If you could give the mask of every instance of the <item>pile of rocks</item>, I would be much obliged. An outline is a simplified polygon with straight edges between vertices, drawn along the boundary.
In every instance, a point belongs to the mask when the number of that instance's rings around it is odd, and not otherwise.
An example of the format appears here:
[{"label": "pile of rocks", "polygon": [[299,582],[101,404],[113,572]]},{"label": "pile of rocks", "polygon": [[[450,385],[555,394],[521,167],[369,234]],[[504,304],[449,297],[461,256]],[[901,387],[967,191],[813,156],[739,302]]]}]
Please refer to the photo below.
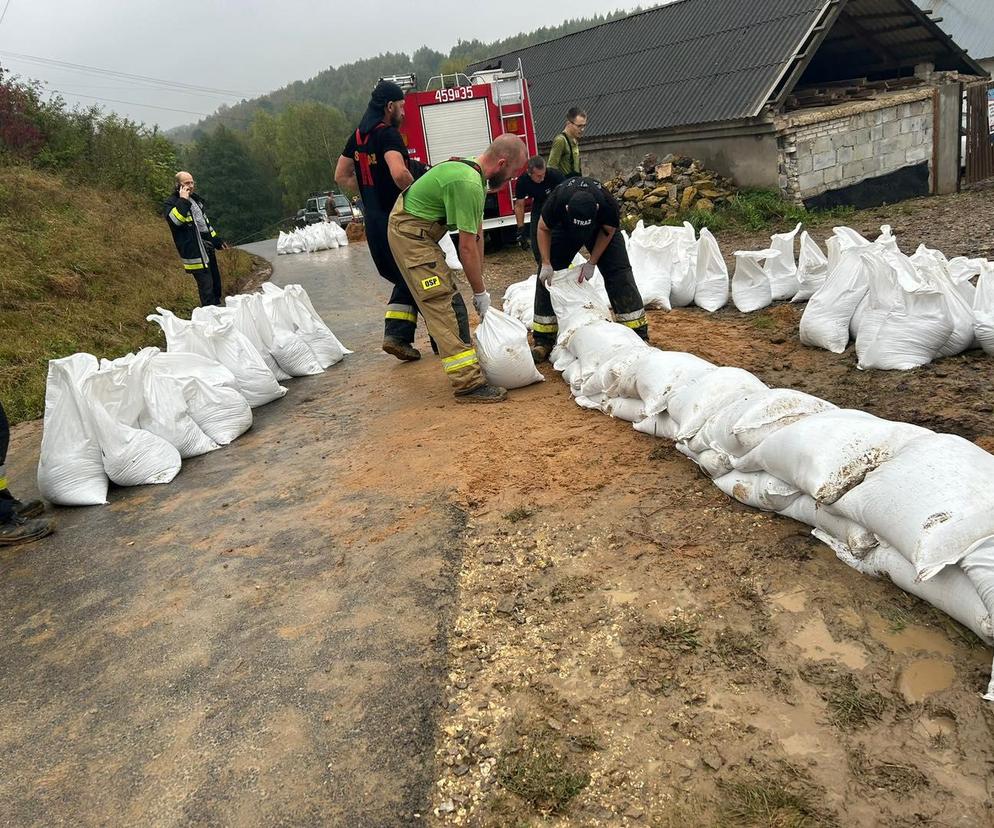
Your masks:
[{"label": "pile of rocks", "polygon": [[623,216],[643,219],[649,222],[658,222],[690,210],[712,211],[733,196],[736,190],[734,183],[705,168],[701,162],[685,156],[668,155],[660,159],[650,153],[630,173],[620,173],[604,183],[621,204]]}]

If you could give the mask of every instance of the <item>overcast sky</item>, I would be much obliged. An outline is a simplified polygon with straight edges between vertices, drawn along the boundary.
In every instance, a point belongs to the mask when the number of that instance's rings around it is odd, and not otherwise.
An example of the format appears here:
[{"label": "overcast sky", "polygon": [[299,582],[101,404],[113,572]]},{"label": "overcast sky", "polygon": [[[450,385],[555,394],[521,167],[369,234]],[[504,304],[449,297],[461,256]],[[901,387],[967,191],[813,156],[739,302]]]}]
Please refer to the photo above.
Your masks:
[{"label": "overcast sky", "polygon": [[[541,3],[530,0],[502,0],[492,4],[450,0],[434,0],[421,4],[407,0],[360,0],[350,11],[348,3],[294,0],[277,3],[258,0],[203,0],[195,4],[157,0],[12,0],[0,27],[0,65],[21,76],[42,80],[70,101],[89,105],[95,103],[132,118],[167,128],[194,121],[221,105],[270,91],[295,80],[305,80],[325,68],[388,51],[411,53],[423,44],[445,53],[461,38],[487,41],[615,8],[632,9],[638,2],[587,0]],[[238,95],[192,94],[29,61],[10,53],[14,53],[242,93]],[[100,102],[95,97],[190,111],[174,112],[129,104]],[[0,14],[7,1],[0,0]]]}]

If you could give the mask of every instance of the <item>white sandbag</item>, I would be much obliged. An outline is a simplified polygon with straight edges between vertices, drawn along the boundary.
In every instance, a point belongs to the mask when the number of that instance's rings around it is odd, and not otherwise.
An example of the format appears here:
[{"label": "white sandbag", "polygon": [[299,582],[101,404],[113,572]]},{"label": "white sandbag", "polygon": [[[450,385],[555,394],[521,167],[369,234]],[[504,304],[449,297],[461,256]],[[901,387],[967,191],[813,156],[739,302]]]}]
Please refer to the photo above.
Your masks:
[{"label": "white sandbag", "polygon": [[289,235],[280,230],[279,232],[276,247],[277,256],[278,255],[286,254],[289,246]]},{"label": "white sandbag", "polygon": [[285,395],[287,389],[279,385],[274,376],[250,341],[234,327],[232,320],[218,321],[212,324],[181,320],[167,310],[158,307],[159,315],[149,315],[147,319],[160,325],[165,333],[168,351],[199,354],[214,360],[227,367],[235,377],[240,391],[252,407],[265,404]]},{"label": "white sandbag", "polygon": [[873,243],[886,252],[900,253],[896,238],[893,234],[891,225],[882,225],[880,234]]},{"label": "white sandbag", "polygon": [[319,374],[323,372],[317,357],[307,343],[297,334],[283,327],[275,327],[267,310],[265,298],[260,294],[244,295],[242,300],[254,320],[259,337],[265,347],[269,350],[277,364],[289,376],[303,376]]},{"label": "white sandbag", "polygon": [[732,459],[723,452],[710,449],[706,449],[699,453],[692,450],[687,442],[681,441],[675,444],[675,448],[682,454],[690,459],[709,477],[713,480],[730,473],[733,469]]},{"label": "white sandbag", "polygon": [[803,493],[779,513],[784,516],[796,520],[830,536],[838,543],[843,544],[848,552],[858,558],[864,556],[879,545],[879,541],[872,532],[846,518],[836,514],[824,505],[819,503],[808,494]]},{"label": "white sandbag", "polygon": [[644,403],[647,416],[651,416],[665,411],[672,395],[709,372],[716,370],[716,366],[692,354],[677,352],[661,351],[654,348],[648,348],[641,351],[634,362],[622,373],[618,374],[617,382],[607,390],[614,396],[640,398]]},{"label": "white sandbag", "polygon": [[909,441],[889,460],[867,474],[864,480],[835,503],[833,510],[866,527],[895,548],[914,565],[920,577],[927,580],[948,565],[957,563],[975,549],[994,539],[994,456],[963,438],[946,434],[931,434]]},{"label": "white sandbag", "polygon": [[736,266],[731,282],[731,292],[734,305],[741,312],[752,312],[769,306],[772,301],[772,291],[768,274],[760,263],[781,255],[778,251],[771,249],[756,251],[736,251],[734,255],[736,259]]},{"label": "white sandbag", "polygon": [[531,331],[534,320],[534,307],[537,279],[537,275],[534,274],[527,279],[511,284],[505,291],[502,301],[502,308],[503,312],[519,320]]},{"label": "white sandbag", "polygon": [[767,258],[764,269],[769,281],[772,300],[777,301],[793,298],[800,288],[797,263],[795,259],[794,250],[795,240],[802,226],[799,222],[793,231],[772,235],[770,248],[779,252],[779,256]]},{"label": "white sandbag", "polygon": [[107,502],[108,479],[104,468],[102,454],[89,409],[82,396],[81,384],[84,379],[97,371],[97,359],[91,355],[79,353],[71,356],[50,361],[47,376],[43,430],[37,475],[38,488],[42,497],[56,505],[71,506],[99,505]]},{"label": "white sandbag", "polygon": [[979,276],[973,305],[974,317],[974,330],[977,341],[986,354],[994,355],[994,263],[985,261],[981,267],[981,271]]},{"label": "white sandbag", "polygon": [[840,263],[844,253],[852,249],[870,246],[871,242],[853,229],[846,227],[835,227],[832,235],[826,242],[826,246],[828,262],[828,273],[831,274]]},{"label": "white sandbag", "polygon": [[351,353],[342,344],[318,314],[302,286],[295,284],[285,286],[282,299],[288,319],[292,322],[298,334],[304,339],[314,352],[323,368],[327,368],[341,361],[346,353]]},{"label": "white sandbag", "polygon": [[163,438],[128,424],[124,420],[132,420],[135,405],[132,398],[136,394],[141,399],[141,391],[133,389],[133,381],[128,376],[128,366],[119,366],[89,374],[82,382],[82,395],[90,409],[96,434],[101,447],[105,471],[112,482],[122,486],[128,486],[169,483],[181,469],[181,458],[179,452]]},{"label": "white sandbag", "polygon": [[645,415],[644,404],[641,399],[635,398],[608,398],[603,408],[604,412],[613,418],[620,419],[632,423],[638,423],[645,419]]},{"label": "white sandbag", "polygon": [[927,364],[936,357],[953,332],[954,324],[948,309],[947,297],[934,281],[905,279],[900,273],[894,303],[877,326],[872,342],[859,355],[858,367],[862,369],[907,370]]},{"label": "white sandbag", "polygon": [[591,397],[586,397],[582,395],[575,396],[574,400],[577,405],[583,408],[591,410],[595,410],[603,412],[608,398],[602,394]]},{"label": "white sandbag", "polygon": [[490,308],[475,332],[478,358],[484,374],[491,385],[512,389],[526,386],[536,382],[544,381],[544,376],[536,369],[527,338],[528,332],[524,324],[495,308]]},{"label": "white sandbag", "polygon": [[948,274],[956,288],[967,304],[972,307],[975,299],[976,289],[972,280],[980,274],[983,267],[987,264],[987,260],[983,258],[970,259],[966,257],[956,257],[948,261]]},{"label": "white sandbag", "polygon": [[812,414],[786,426],[769,435],[751,452],[735,464],[738,469],[746,471],[763,470],[789,482],[821,503],[832,504],[863,481],[866,475],[895,456],[910,442],[933,434],[929,430],[910,424],[885,420],[859,410],[835,409]]},{"label": "white sandbag", "polygon": [[855,342],[855,348],[858,360],[862,360],[876,341],[881,326],[889,313],[902,303],[902,288],[898,278],[899,270],[904,272],[905,277],[904,282],[908,284],[917,284],[919,280],[913,264],[905,258],[888,261],[880,250],[878,255],[864,258],[864,264],[868,273],[868,289],[854,312],[849,328],[850,336]]},{"label": "white sandbag", "polygon": [[451,236],[447,233],[442,236],[438,244],[445,256],[446,265],[452,270],[463,270],[462,264]]},{"label": "white sandbag", "polygon": [[153,370],[145,370],[142,375],[145,408],[139,418],[139,427],[163,438],[177,449],[182,459],[201,455],[220,448],[219,444],[210,438],[196,422],[192,416],[184,391],[183,382],[174,378],[157,373]]},{"label": "white sandbag", "polygon": [[804,231],[801,235],[797,269],[797,276],[799,287],[791,301],[795,302],[807,301],[821,286],[828,276],[828,259],[808,232]]},{"label": "white sandbag", "polygon": [[830,271],[825,283],[811,296],[802,316],[799,327],[800,339],[803,344],[826,349],[834,353],[843,353],[848,345],[850,333],[849,328],[854,312],[867,291],[869,282],[868,269],[872,260],[872,253],[865,254],[865,247],[851,249],[843,253],[836,268]]},{"label": "white sandbag", "polygon": [[221,364],[196,355],[183,353],[158,353],[149,362],[148,370],[161,376],[171,378],[181,385],[191,418],[208,437],[220,446],[227,445],[251,427],[254,418],[249,404],[239,391],[237,381],[232,373]]},{"label": "white sandbag", "polygon": [[232,318],[235,326],[249,340],[260,355],[267,366],[273,373],[279,383],[291,378],[291,375],[282,369],[262,339],[248,303],[244,301],[244,294],[226,297],[226,306],[233,310]]},{"label": "white sandbag", "polygon": [[696,259],[697,255],[697,240],[695,230],[689,222],[684,222],[681,228],[666,227],[661,229],[676,241],[671,248],[672,256],[670,303],[671,307],[684,307],[693,304],[696,291],[697,275]]},{"label": "white sandbag", "polygon": [[640,421],[633,424],[634,430],[653,437],[662,438],[669,440],[675,440],[678,432],[678,427],[676,423],[667,412],[662,412],[657,414],[651,415]]},{"label": "white sandbag", "polygon": [[628,373],[641,352],[642,348],[624,348],[603,362],[591,373],[586,373],[582,380],[581,393],[588,396],[604,393],[616,398],[615,388],[620,378]]},{"label": "white sandbag", "polygon": [[702,452],[706,449],[716,449],[734,458],[743,457],[780,429],[811,415],[836,408],[833,404],[808,394],[791,389],[765,389],[748,395],[727,405],[707,420],[690,444],[695,451]]},{"label": "white sandbag", "polygon": [[[956,355],[975,346],[974,321],[972,302],[967,300],[951,274],[950,261],[939,251],[931,250],[921,245],[909,262],[915,267],[920,280],[939,290],[944,297],[946,314],[953,328],[949,337],[935,356],[944,357]],[[970,274],[969,260],[961,259],[957,266],[958,270],[964,270]]]},{"label": "white sandbag", "polygon": [[671,278],[676,240],[651,233],[645,229],[640,221],[627,244],[627,248],[635,282],[646,308],[670,310]]},{"label": "white sandbag", "polygon": [[696,282],[694,304],[709,312],[714,312],[726,305],[729,295],[729,278],[727,268],[716,239],[707,228],[702,228],[698,239],[696,263]]},{"label": "white sandbag", "polygon": [[571,318],[575,315],[586,316],[592,315],[598,318],[608,320],[612,319],[611,306],[601,277],[596,277],[592,280],[578,283],[579,273],[578,266],[556,272],[553,276],[549,290],[551,303],[559,324],[561,339],[564,334],[564,329],[570,325]]},{"label": "white sandbag", "polygon": [[715,484],[727,495],[744,504],[760,510],[780,512],[785,509],[800,496],[800,492],[793,486],[764,472],[746,473],[735,471],[713,480]]},{"label": "white sandbag", "polygon": [[620,355],[627,355],[637,350],[650,348],[632,329],[620,324],[597,320],[576,329],[565,344],[582,365],[581,377],[585,380],[607,362]]},{"label": "white sandbag", "polygon": [[751,373],[740,368],[722,367],[703,374],[698,379],[675,392],[668,400],[667,410],[679,426],[678,438],[682,440],[690,440],[711,416],[733,401],[768,387]]}]

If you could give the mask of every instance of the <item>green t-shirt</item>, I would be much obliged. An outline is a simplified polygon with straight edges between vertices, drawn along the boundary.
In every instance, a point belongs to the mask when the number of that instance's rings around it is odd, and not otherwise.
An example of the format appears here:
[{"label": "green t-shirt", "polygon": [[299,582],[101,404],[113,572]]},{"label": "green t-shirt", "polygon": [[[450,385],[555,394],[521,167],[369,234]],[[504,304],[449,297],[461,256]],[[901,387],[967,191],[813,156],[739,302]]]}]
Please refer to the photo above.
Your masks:
[{"label": "green t-shirt", "polygon": [[450,231],[457,230],[475,234],[479,231],[483,215],[486,192],[481,174],[473,166],[457,161],[446,161],[435,166],[415,182],[404,195],[404,209],[413,216],[429,221],[445,223]]},{"label": "green t-shirt", "polygon": [[582,171],[580,159],[580,151],[578,143],[569,138],[565,133],[560,133],[553,141],[548,164],[551,168],[556,169],[568,177],[582,175]]}]

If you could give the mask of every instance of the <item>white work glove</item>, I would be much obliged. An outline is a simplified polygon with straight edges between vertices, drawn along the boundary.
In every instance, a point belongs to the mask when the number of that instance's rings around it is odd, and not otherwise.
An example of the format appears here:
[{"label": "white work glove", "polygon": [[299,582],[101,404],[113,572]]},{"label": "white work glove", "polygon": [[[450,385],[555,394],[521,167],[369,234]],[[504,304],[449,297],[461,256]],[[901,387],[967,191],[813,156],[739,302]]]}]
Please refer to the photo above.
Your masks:
[{"label": "white work glove", "polygon": [[480,293],[474,293],[473,298],[473,303],[479,317],[482,321],[491,304],[491,298],[489,292],[485,291]]},{"label": "white work glove", "polygon": [[595,265],[589,261],[585,261],[580,267],[578,283],[581,284],[592,279],[595,271]]},{"label": "white work glove", "polygon": [[541,280],[547,289],[551,284],[554,273],[553,267],[549,264],[542,266],[538,275],[539,280]]}]

